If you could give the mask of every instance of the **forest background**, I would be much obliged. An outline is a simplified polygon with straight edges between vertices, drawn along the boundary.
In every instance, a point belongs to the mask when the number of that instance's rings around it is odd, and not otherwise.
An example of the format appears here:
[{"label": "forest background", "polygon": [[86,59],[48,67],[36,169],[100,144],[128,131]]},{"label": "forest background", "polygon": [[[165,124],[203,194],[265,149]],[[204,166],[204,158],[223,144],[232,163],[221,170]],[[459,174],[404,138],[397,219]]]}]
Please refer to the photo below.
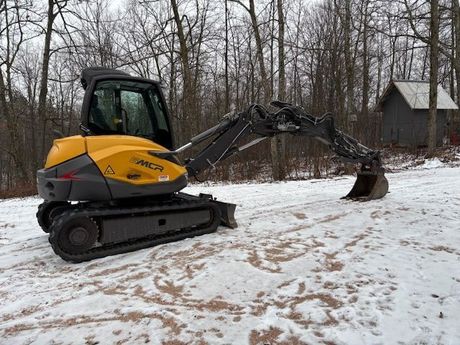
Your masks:
[{"label": "forest background", "polygon": [[[434,123],[437,84],[443,85],[457,103],[460,99],[460,8],[458,0],[425,1],[339,0],[310,1],[302,0],[152,0],[113,2],[106,0],[85,1],[69,0],[0,0],[0,191],[34,190],[35,172],[42,167],[56,130],[66,135],[79,134],[80,108],[83,92],[80,83],[80,72],[84,67],[101,66],[120,69],[133,75],[160,80],[172,118],[176,146],[186,143],[192,136],[214,125],[228,112],[241,111],[254,102],[267,105],[271,100],[279,99],[299,105],[316,117],[328,111],[334,114],[337,126],[371,147],[381,147],[381,115],[374,108],[390,79],[431,80],[429,123]],[[214,179],[225,180],[258,179],[263,171],[274,180],[310,176],[318,177],[330,171],[329,151],[320,143],[305,139],[280,136],[221,165],[212,175]],[[434,149],[430,140],[429,151]]]}]

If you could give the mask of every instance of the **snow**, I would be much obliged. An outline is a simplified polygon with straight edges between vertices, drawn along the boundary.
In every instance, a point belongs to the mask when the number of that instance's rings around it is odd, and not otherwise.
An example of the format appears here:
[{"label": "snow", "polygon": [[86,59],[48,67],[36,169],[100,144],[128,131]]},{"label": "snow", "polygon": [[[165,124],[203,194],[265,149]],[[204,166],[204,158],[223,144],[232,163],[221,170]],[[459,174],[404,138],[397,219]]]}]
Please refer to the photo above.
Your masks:
[{"label": "snow", "polygon": [[430,159],[426,159],[424,163],[420,166],[420,168],[427,169],[432,169],[442,167],[444,164],[437,158],[434,158]]},{"label": "snow", "polygon": [[339,199],[352,187],[354,177],[278,183],[224,185],[197,185],[186,189],[190,193],[208,192],[223,200],[237,203],[238,229],[220,228],[213,234],[81,264],[71,264],[63,261],[52,252],[45,233],[41,232],[35,220],[36,209],[41,200],[35,197],[0,201],[0,344],[42,344],[53,343],[76,344],[148,343],[155,344],[320,344],[460,344],[460,167],[449,168],[434,161],[425,162],[425,169],[415,169],[389,174],[390,192],[384,199],[363,203]]}]

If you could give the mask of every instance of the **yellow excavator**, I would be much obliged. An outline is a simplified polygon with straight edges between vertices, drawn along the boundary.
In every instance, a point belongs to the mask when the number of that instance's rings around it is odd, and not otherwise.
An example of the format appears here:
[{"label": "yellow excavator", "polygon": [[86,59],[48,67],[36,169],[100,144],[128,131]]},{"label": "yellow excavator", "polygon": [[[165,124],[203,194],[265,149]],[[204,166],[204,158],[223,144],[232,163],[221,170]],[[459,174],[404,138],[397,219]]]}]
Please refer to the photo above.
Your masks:
[{"label": "yellow excavator", "polygon": [[[135,77],[118,70],[94,67],[82,71],[81,83],[85,90],[80,127],[82,134],[55,140],[46,160],[45,167],[37,172],[38,193],[45,201],[38,207],[37,220],[43,230],[49,234],[49,241],[55,253],[67,261],[80,262],[131,251],[185,238],[214,232],[220,224],[233,228],[237,226],[234,216],[235,204],[218,201],[209,194],[191,195],[181,192],[191,178],[221,161],[266,139],[282,133],[316,138],[329,146],[343,161],[360,165],[356,182],[346,198],[365,200],[379,199],[388,192],[388,182],[385,178],[379,151],[369,149],[335,128],[332,114],[315,117],[308,114],[300,107],[281,102],[273,102],[274,112],[254,103],[244,111],[226,116],[217,125],[194,137],[187,144],[175,149],[168,111],[159,83],[151,80]],[[195,156],[182,163],[176,155],[204,141],[209,143]],[[247,142],[248,136],[252,136],[254,140]]]}]

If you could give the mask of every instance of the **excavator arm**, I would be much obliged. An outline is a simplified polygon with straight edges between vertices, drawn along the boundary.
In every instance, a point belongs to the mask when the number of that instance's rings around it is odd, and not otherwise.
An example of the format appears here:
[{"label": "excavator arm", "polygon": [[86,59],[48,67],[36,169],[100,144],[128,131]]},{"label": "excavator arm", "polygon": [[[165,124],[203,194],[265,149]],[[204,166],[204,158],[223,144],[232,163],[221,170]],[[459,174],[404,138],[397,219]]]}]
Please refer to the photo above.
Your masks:
[{"label": "excavator arm", "polygon": [[[335,128],[334,121],[332,114],[328,113],[319,118],[308,114],[300,107],[278,101],[271,104],[278,109],[274,112],[270,112],[262,106],[257,104],[252,105],[246,110],[240,113],[225,116],[223,120],[215,126],[196,136],[188,143],[172,153],[178,153],[209,139],[214,139],[192,159],[189,159],[185,166],[190,176],[196,176],[203,171],[214,166],[219,162],[254,145],[267,138],[284,133],[299,136],[312,137],[328,145],[331,150],[336,153],[341,160],[348,163],[360,163],[360,168],[357,179],[353,188],[344,198],[367,200],[382,198],[388,192],[388,182],[385,178],[379,151],[373,150],[361,144],[355,139]],[[245,145],[241,145],[241,141],[250,135],[256,135],[255,139]]]}]

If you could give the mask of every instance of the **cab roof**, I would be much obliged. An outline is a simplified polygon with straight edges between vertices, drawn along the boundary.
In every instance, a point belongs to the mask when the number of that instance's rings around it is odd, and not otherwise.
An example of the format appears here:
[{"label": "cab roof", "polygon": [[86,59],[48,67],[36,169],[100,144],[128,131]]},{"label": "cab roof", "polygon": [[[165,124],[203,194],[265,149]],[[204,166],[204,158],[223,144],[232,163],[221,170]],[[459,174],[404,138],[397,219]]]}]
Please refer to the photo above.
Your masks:
[{"label": "cab roof", "polygon": [[127,73],[119,70],[103,67],[90,67],[82,70],[81,75],[81,82],[83,89],[86,89],[88,85],[90,85],[92,80],[97,77],[103,76],[108,78],[112,77],[119,79],[125,77],[131,80],[135,79],[141,81],[148,81],[157,84],[159,83],[157,81],[141,78],[132,77]]}]

